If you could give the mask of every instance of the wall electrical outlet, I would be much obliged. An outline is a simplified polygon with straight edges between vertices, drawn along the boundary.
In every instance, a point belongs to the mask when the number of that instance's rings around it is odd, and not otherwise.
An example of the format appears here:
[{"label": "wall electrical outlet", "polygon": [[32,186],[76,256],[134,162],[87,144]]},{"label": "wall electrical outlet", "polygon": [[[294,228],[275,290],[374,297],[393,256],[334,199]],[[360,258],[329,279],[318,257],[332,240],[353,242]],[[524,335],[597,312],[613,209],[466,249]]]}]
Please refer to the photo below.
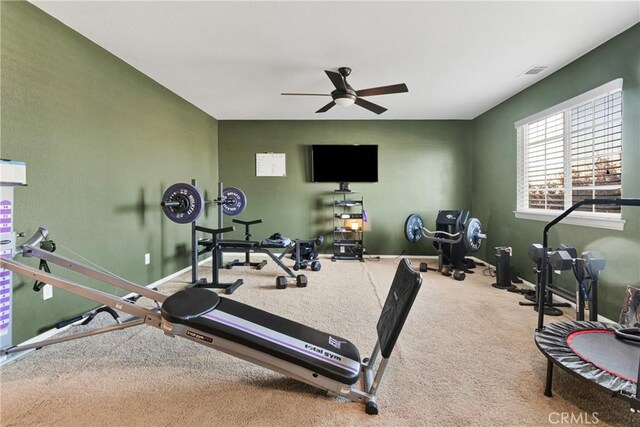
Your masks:
[{"label": "wall electrical outlet", "polygon": [[49,299],[53,297],[53,288],[51,285],[47,284],[44,284],[46,285],[42,288],[42,292],[43,300],[45,300]]},{"label": "wall electrical outlet", "polygon": [[150,253],[146,253],[145,256],[145,265],[151,264],[150,263]]}]

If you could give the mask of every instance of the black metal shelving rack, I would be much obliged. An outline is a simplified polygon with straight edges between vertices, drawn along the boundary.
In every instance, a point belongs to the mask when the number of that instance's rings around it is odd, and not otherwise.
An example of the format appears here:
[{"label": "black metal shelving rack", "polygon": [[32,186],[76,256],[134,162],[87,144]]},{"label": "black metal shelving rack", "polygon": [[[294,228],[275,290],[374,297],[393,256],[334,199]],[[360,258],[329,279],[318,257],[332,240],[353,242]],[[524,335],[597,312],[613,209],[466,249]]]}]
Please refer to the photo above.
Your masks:
[{"label": "black metal shelving rack", "polygon": [[364,261],[364,232],[363,225],[364,209],[363,198],[356,193],[336,191],[333,198],[333,254],[332,261],[339,260],[355,260]]}]

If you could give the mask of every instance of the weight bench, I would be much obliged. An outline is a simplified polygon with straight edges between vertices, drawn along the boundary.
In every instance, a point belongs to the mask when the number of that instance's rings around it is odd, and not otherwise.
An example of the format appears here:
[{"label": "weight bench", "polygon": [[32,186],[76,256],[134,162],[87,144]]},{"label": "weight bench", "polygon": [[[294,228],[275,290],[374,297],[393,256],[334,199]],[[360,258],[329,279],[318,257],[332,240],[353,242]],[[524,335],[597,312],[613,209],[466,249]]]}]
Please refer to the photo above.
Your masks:
[{"label": "weight bench", "polygon": [[151,310],[139,306],[133,301],[75,283],[10,259],[0,258],[0,267],[70,292],[132,315],[131,319],[123,323],[69,336],[46,340],[31,344],[2,349],[3,354],[18,352],[144,324],[162,329],[169,336],[180,336],[249,361],[326,391],[330,395],[343,397],[355,402],[363,403],[368,414],[378,414],[376,393],[401,330],[421,286],[422,279],[420,273],[414,271],[406,258],[400,261],[376,327],[378,338],[370,357],[360,361],[360,353],[354,344],[341,337],[326,333],[239,302],[222,297],[207,289],[189,288],[168,297],[160,293],[38,248],[39,243],[47,236],[47,230],[42,228],[17,250],[25,257],[37,257],[125,290],[136,292],[155,301],[161,310]]},{"label": "weight bench", "polygon": [[[251,251],[245,251],[245,259],[242,263],[238,258],[224,265],[226,269],[230,269],[237,266],[255,267],[257,270],[261,270],[267,263],[267,261],[263,260],[259,262],[251,262],[250,257]],[[260,219],[249,221],[245,221],[233,218],[232,222],[244,225],[245,227],[245,241],[251,241],[252,236],[250,232],[250,226],[256,224],[262,223],[262,219]]]},{"label": "weight bench", "polygon": [[[296,274],[287,266],[282,262],[282,258],[296,250],[294,242],[286,246],[282,246],[273,244],[265,244],[259,241],[243,240],[220,240],[217,236],[235,229],[234,227],[228,227],[220,229],[213,229],[197,226],[197,231],[206,232],[213,236],[209,238],[198,239],[198,246],[204,247],[198,251],[198,256],[210,252],[214,253],[212,259],[214,270],[218,259],[222,257],[215,253],[218,248],[221,253],[246,253],[248,258],[248,253],[263,253],[267,255],[292,278],[297,278]],[[271,249],[283,249],[283,251],[278,257],[273,253]],[[226,268],[232,268],[227,265]]]}]

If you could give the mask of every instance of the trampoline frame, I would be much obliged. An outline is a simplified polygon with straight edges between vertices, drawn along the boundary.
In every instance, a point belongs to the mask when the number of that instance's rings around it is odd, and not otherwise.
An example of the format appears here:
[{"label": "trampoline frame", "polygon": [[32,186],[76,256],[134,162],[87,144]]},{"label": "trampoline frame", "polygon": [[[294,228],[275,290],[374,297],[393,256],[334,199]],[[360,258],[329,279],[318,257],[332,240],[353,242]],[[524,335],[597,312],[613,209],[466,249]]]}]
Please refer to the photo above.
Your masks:
[{"label": "trampoline frame", "polygon": [[[638,383],[640,383],[640,358],[639,362],[639,370],[635,393],[629,390],[634,382],[606,371],[575,353],[568,343],[568,338],[576,332],[593,330],[606,331],[613,331],[619,329],[619,325],[600,322],[584,321],[575,321],[573,322],[558,322],[550,324],[547,328],[537,331],[535,337],[536,347],[547,357],[547,369],[544,395],[552,398],[553,364],[558,365],[572,376],[592,384],[598,388],[609,392],[614,397],[620,398],[628,402],[634,410],[640,411],[640,400]],[[582,367],[591,366],[595,368],[587,372],[583,370],[579,372],[573,368],[577,363]],[[555,343],[551,345],[546,345],[540,342],[550,340],[561,341],[565,348],[560,348],[560,343]],[[548,352],[551,346],[557,358]],[[602,378],[606,379],[609,386],[605,385]],[[598,377],[601,381],[596,381],[593,377]]]},{"label": "trampoline frame", "polygon": [[[612,393],[613,397],[618,397],[630,403],[632,412],[640,412],[640,357],[638,362],[639,370],[635,393],[628,394],[625,392],[612,390],[606,386],[582,375],[564,364],[541,348],[538,339],[541,335],[545,333],[544,318],[545,315],[544,310],[545,298],[538,298],[538,322],[536,332],[536,344],[547,359],[547,364],[546,381],[544,395],[552,398],[553,365],[556,364],[575,377],[608,391]],[[551,221],[545,225],[543,232],[543,253],[541,269],[540,295],[544,295],[547,289],[548,281],[549,255],[548,254],[548,233],[550,229],[578,208],[584,205],[604,205],[633,206],[640,207],[640,199],[629,199],[617,198],[615,199],[585,199],[575,204]],[[572,322],[573,324],[582,325],[594,324],[606,325],[598,322]],[[618,329],[617,325],[607,325],[613,328]],[[609,375],[614,376],[613,374],[606,373]]]}]

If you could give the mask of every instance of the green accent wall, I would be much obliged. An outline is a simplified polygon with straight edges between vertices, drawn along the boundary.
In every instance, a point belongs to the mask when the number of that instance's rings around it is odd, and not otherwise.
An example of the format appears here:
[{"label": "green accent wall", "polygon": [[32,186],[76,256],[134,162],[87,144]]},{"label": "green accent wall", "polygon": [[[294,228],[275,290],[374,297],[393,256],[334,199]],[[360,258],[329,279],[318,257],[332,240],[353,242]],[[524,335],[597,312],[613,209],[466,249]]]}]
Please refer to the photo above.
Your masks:
[{"label": "green accent wall", "polygon": [[[431,245],[424,241],[410,245],[403,236],[404,221],[412,213],[419,213],[431,229],[434,225],[438,209],[464,209],[470,207],[471,191],[471,137],[472,123],[467,121],[219,121],[220,176],[226,186],[240,187],[247,194],[248,208],[239,216],[246,220],[262,218],[264,223],[252,227],[254,239],[262,239],[276,232],[292,238],[311,238],[321,234],[329,238],[319,251],[332,254],[332,197],[339,184],[313,183],[310,179],[310,146],[314,144],[377,144],[379,152],[379,183],[352,183],[350,188],[364,198],[364,208],[369,219],[365,226],[364,246],[368,254],[435,253]],[[255,177],[255,154],[262,152],[286,153],[286,177]],[[335,158],[335,168],[342,168],[357,163],[359,159]],[[225,225],[232,225],[231,218],[225,217]],[[242,238],[237,230],[235,237]]]},{"label": "green accent wall", "polygon": [[[528,244],[540,241],[544,222],[516,220],[516,138],[514,122],[619,77],[624,78],[623,197],[640,197],[640,25],[635,26],[472,121],[323,121],[218,121],[27,2],[0,2],[0,157],[27,162],[28,187],[16,189],[16,230],[32,233],[40,226],[48,226],[61,254],[76,259],[80,256],[138,284],[152,283],[189,265],[190,226],[173,224],[164,218],[159,205],[164,189],[174,182],[188,182],[194,177],[209,199],[216,194],[218,180],[246,191],[249,206],[238,218],[248,220],[260,218],[265,222],[252,227],[253,239],[260,240],[277,231],[292,238],[330,237],[320,251],[331,254],[332,198],[337,185],[310,182],[310,144],[375,144],[379,145],[379,183],[352,183],[353,190],[363,197],[369,221],[365,227],[365,245],[368,255],[435,254],[432,245],[424,241],[412,245],[403,238],[403,224],[410,213],[421,213],[428,228],[433,228],[438,209],[468,209],[483,222],[489,237],[479,256],[492,261],[493,246],[513,246],[512,264],[527,280],[534,280],[527,254]],[[601,314],[616,320],[626,285],[640,285],[640,209],[623,208],[624,232],[566,225],[557,226],[551,234],[550,244],[569,243],[581,250],[592,250],[607,258],[607,268],[601,277]],[[46,301],[31,289],[32,283],[18,277],[14,286],[14,344],[50,329],[55,323],[91,309],[95,304],[54,289],[54,298]],[[255,177],[255,154],[263,152],[286,153],[287,177]],[[217,226],[216,210],[210,206],[198,223],[211,227]],[[346,167],[359,159],[336,159],[336,167]],[[54,272],[73,279],[78,277],[52,265]],[[574,287],[570,273],[564,273],[563,286]],[[144,266],[144,254],[151,253],[151,265]],[[243,238],[240,226],[230,237]],[[232,225],[231,217],[224,217],[225,225]]]},{"label": "green accent wall", "polygon": [[[1,72],[0,157],[26,162],[28,187],[15,189],[16,230],[32,233],[40,226],[48,227],[61,255],[77,259],[67,248],[109,271],[140,284],[148,284],[189,265],[190,227],[171,223],[163,218],[159,205],[163,191],[170,183],[198,178],[204,190],[215,191],[217,179],[217,121],[73,30],[26,2],[1,2]],[[14,343],[19,343],[49,329],[57,322],[89,309],[96,304],[54,289],[54,298],[43,302],[42,294],[32,291],[32,283],[15,276],[14,295]],[[144,265],[144,253],[150,253],[151,265]],[[52,270],[58,275],[63,269],[52,265]],[[77,278],[72,273],[63,276]]]},{"label": "green accent wall", "polygon": [[[489,236],[481,256],[492,259],[494,246],[512,246],[514,251],[511,263],[527,280],[533,281],[532,264],[527,255],[528,245],[542,242],[543,222],[516,219],[513,213],[516,209],[516,136],[514,122],[618,78],[623,78],[623,197],[640,198],[640,25],[636,25],[556,72],[475,119],[473,154],[474,159],[472,203],[474,215],[481,218]],[[549,244],[555,248],[561,243],[574,245],[579,251],[591,250],[607,259],[607,266],[601,276],[599,296],[601,314],[613,320],[618,318],[625,290],[628,285],[640,286],[640,208],[623,207],[622,216],[626,223],[623,232],[587,227],[559,224],[550,230]],[[558,283],[569,289],[575,289],[573,275],[565,271]]]}]

